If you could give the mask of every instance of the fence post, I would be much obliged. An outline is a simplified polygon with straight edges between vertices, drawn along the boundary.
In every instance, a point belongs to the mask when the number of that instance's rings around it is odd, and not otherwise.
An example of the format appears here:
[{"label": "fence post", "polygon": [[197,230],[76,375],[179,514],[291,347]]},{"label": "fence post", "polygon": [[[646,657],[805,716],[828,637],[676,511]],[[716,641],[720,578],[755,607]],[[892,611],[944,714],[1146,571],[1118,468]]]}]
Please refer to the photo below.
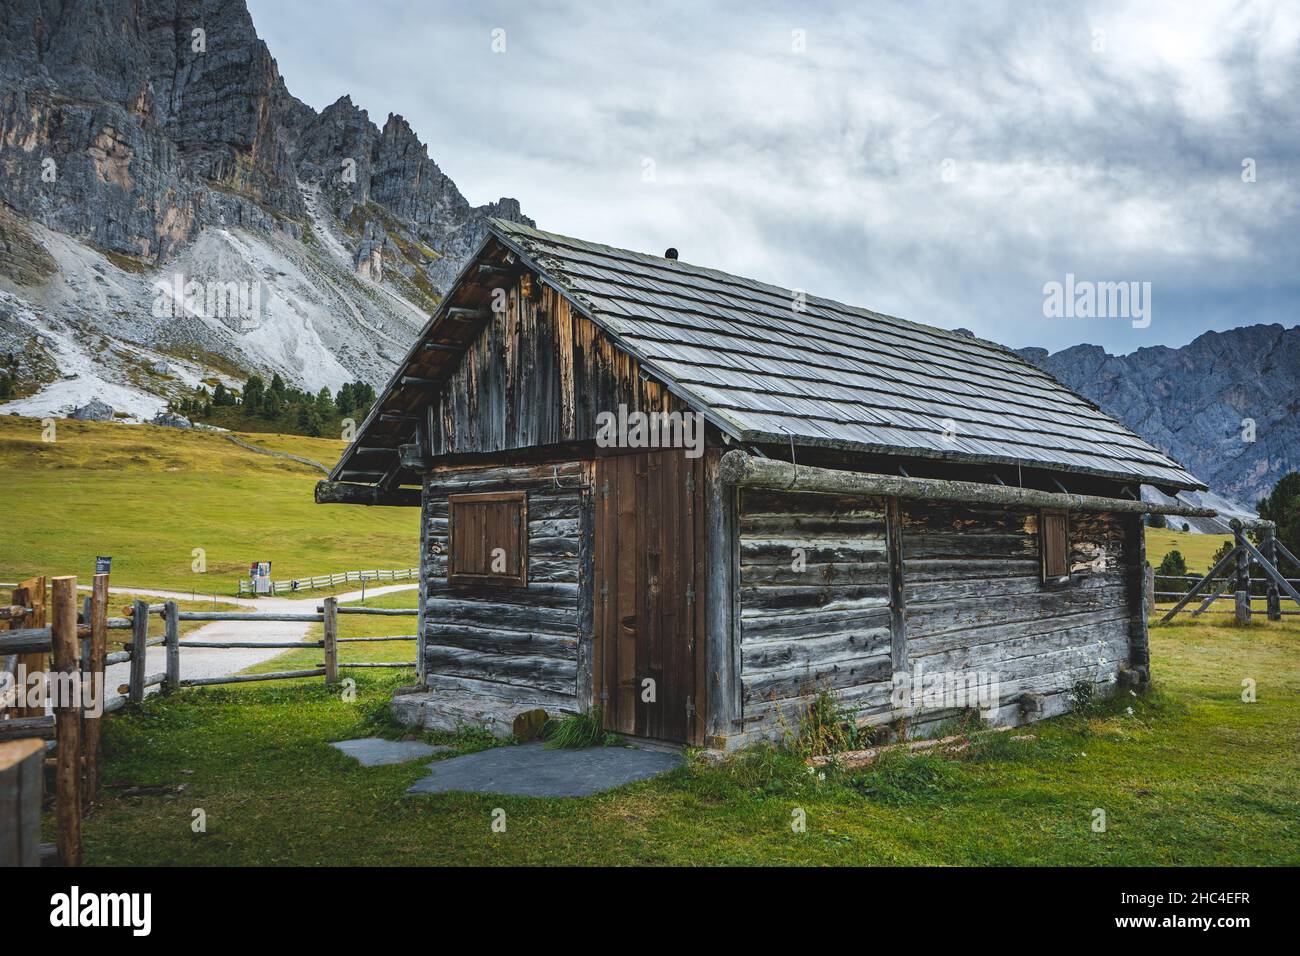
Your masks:
[{"label": "fence post", "polygon": [[180,653],[179,642],[180,630],[178,612],[178,604],[174,601],[167,601],[164,606],[166,659],[166,675],[163,689],[167,692],[178,690],[180,686]]},{"label": "fence post", "polygon": [[54,690],[54,710],[57,746],[56,763],[56,781],[57,849],[60,862],[65,866],[79,866],[81,862],[81,775],[82,753],[81,736],[82,704],[78,678],[79,666],[75,576],[53,577],[51,630],[54,668],[59,684]]},{"label": "fence post", "polygon": [[84,811],[100,799],[100,766],[102,746],[102,706],[107,698],[106,675],[106,637],[109,596],[109,576],[106,572],[94,575],[90,611],[91,636],[89,642],[88,664],[86,670],[92,680],[96,682],[101,711],[98,716],[87,716],[84,727],[86,762],[86,795]]},{"label": "fence post", "polygon": [[1243,544],[1244,536],[1243,526],[1239,519],[1234,519],[1231,523],[1234,535],[1234,541],[1238,551],[1236,564],[1235,597],[1235,619],[1238,624],[1249,624],[1251,617],[1251,609],[1249,571],[1250,556]]},{"label": "fence post", "polygon": [[323,620],[325,680],[328,685],[338,682],[337,613],[337,599],[334,595],[324,598],[323,605]]},{"label": "fence post", "polygon": [[[1266,596],[1267,619],[1277,621],[1281,619],[1280,590],[1276,581],[1270,576],[1266,575],[1267,588]],[[1263,532],[1260,550],[1264,556],[1274,568],[1278,568],[1278,560],[1275,529],[1272,525],[1266,525]]]},{"label": "fence post", "polygon": [[41,802],[43,783],[44,740],[26,738],[0,743],[0,867],[36,867],[40,865]]},{"label": "fence post", "polygon": [[[40,628],[46,626],[46,584],[44,576],[22,581],[12,593],[12,604],[33,609],[23,619],[14,621],[10,626],[14,628]],[[45,690],[48,684],[46,671],[48,666],[46,654],[38,652],[19,656],[18,662],[24,665],[29,682],[33,674],[37,675],[38,689],[35,699],[40,702],[33,706],[24,704],[14,708],[14,716],[44,716]]]},{"label": "fence post", "polygon": [[149,605],[147,600],[136,599],[133,604],[133,619],[132,646],[129,675],[128,694],[128,702],[134,704],[140,703],[143,699],[147,651],[147,640],[149,620]]}]

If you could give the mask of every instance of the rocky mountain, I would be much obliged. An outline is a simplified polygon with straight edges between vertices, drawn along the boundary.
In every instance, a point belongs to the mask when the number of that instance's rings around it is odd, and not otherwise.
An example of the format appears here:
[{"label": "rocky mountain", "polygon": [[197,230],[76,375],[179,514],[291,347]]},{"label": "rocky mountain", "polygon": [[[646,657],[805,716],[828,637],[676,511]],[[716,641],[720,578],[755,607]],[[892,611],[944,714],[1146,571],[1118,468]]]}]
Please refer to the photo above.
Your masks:
[{"label": "rocky mountain", "polygon": [[1247,326],[1224,332],[1207,332],[1182,348],[1148,347],[1123,356],[1112,355],[1095,345],[1079,345],[1051,354],[1040,348],[1021,349],[1018,353],[1101,407],[1150,442],[1173,456],[1209,485],[1213,493],[1241,502],[1253,514],[1253,504],[1268,493],[1281,476],[1300,467],[1300,326],[1288,328],[1276,324]]},{"label": "rocky mountain", "polygon": [[172,396],[215,377],[277,371],[312,390],[356,379],[382,384],[469,252],[483,239],[489,216],[528,222],[513,198],[473,207],[434,162],[405,119],[391,113],[381,128],[346,96],[319,113],[292,96],[241,0],[5,0],[0,26],[0,355],[14,356],[13,373],[28,396],[2,408],[29,414],[65,413],[73,405],[96,397],[134,416],[152,415]]}]

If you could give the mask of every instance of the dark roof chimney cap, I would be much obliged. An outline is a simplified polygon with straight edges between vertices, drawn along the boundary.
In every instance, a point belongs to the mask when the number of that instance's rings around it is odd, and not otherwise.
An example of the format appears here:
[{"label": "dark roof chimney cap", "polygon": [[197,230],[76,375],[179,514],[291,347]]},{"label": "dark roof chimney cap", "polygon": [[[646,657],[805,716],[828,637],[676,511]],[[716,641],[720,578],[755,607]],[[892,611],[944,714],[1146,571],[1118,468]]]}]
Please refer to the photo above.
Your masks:
[{"label": "dark roof chimney cap", "polygon": [[678,260],[678,250],[674,247],[670,247],[664,252],[664,257],[671,260]]}]

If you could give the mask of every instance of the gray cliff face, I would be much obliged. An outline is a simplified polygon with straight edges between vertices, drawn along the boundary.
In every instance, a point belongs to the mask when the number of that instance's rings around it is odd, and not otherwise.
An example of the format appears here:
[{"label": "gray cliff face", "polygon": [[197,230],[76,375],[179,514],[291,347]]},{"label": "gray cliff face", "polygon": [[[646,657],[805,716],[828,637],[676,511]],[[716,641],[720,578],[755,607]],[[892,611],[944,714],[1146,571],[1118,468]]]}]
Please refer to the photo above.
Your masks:
[{"label": "gray cliff face", "polygon": [[486,217],[497,213],[524,220],[515,200],[472,208],[400,116],[390,115],[381,132],[346,96],[319,114],[290,95],[268,48],[258,37],[244,3],[223,0],[9,0],[0,35],[0,198],[24,217],[106,249],[159,263],[171,257],[205,225],[281,231],[298,238],[308,216],[298,182],[325,183],[353,238],[359,242],[370,219],[382,219],[385,228],[436,252],[425,266],[433,291],[440,291],[465,251],[464,235],[481,237]]},{"label": "gray cliff face", "polygon": [[1079,345],[1051,354],[1036,348],[1018,350],[1020,354],[1096,404],[1156,446],[1168,452],[1219,493],[1249,505],[1267,494],[1282,475],[1300,467],[1300,327],[1286,328],[1275,324],[1249,326],[1225,332],[1207,332],[1182,348],[1149,347],[1125,356],[1112,356],[1096,345]]},{"label": "gray cliff face", "polygon": [[0,197],[17,211],[51,229],[81,237],[102,248],[159,262],[175,253],[204,223],[233,223],[261,229],[275,228],[277,212],[290,219],[303,216],[291,158],[270,119],[276,97],[284,95],[273,59],[256,35],[242,3],[84,0],[64,4],[16,0],[0,27]]},{"label": "gray cliff face", "polygon": [[[319,113],[293,96],[241,0],[6,0],[0,24],[0,353],[18,354],[23,396],[6,407],[21,414],[65,413],[99,395],[147,421],[167,399],[224,376],[230,386],[246,371],[276,372],[313,389],[359,379],[381,386],[495,216],[530,223],[513,198],[473,207],[439,168],[403,117],[390,114],[381,129],[346,95]],[[257,288],[258,314],[251,323],[161,298],[157,287],[178,288],[176,277],[204,287]],[[174,360],[171,376],[140,373]]]}]

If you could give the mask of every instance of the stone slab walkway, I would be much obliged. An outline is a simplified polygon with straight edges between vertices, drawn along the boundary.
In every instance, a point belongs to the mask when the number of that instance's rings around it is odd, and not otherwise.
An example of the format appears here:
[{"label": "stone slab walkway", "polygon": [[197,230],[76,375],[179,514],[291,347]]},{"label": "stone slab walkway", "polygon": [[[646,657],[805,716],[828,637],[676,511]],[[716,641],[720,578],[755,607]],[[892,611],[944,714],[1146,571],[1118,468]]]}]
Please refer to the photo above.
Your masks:
[{"label": "stone slab walkway", "polygon": [[433,745],[418,741],[394,741],[381,738],[363,738],[351,740],[332,742],[332,746],[355,759],[364,766],[369,767],[397,764],[455,750],[445,745]]},{"label": "stone slab walkway", "polygon": [[430,764],[430,774],[415,783],[407,792],[411,794],[428,794],[454,791],[540,797],[577,797],[588,796],[665,773],[681,765],[684,759],[677,753],[652,751],[628,747],[592,747],[579,750],[545,749],[539,742],[524,745],[500,747],[458,757],[440,760]]}]

